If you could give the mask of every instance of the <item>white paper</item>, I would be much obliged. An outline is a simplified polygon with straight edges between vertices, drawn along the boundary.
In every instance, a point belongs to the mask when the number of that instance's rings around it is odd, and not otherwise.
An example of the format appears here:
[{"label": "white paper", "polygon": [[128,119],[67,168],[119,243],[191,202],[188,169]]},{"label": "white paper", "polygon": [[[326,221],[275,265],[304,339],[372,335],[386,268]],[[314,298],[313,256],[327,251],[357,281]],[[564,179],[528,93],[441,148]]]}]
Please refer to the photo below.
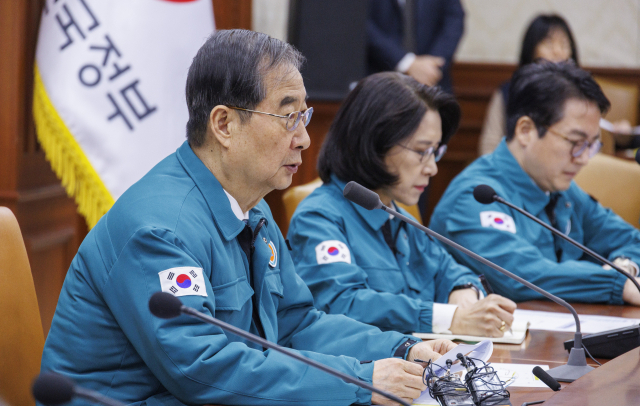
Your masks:
[{"label": "white paper", "polygon": [[489,340],[495,343],[520,344],[525,340],[527,331],[529,327],[529,320],[515,319],[511,327],[513,329],[505,331],[503,337],[494,338],[459,334],[445,333],[435,334],[437,333],[423,333],[415,332],[411,334],[423,340],[440,339],[458,340],[469,342],[479,342],[485,340]]},{"label": "white paper", "polygon": [[497,373],[499,378],[504,384],[505,387],[539,387],[546,388],[547,386],[534,375],[533,376],[532,370],[537,366],[541,367],[545,371],[549,369],[548,365],[519,364],[499,363],[492,363],[490,364]]},{"label": "white paper", "polygon": [[429,395],[429,391],[427,389],[426,391],[422,393],[420,397],[414,400],[414,401],[411,406],[439,406],[439,405],[438,401],[434,399]]},{"label": "white paper", "polygon": [[[574,317],[569,313],[564,313],[548,312],[516,309],[514,313],[514,318],[530,320],[529,330],[540,330],[570,332],[575,332],[576,329]],[[640,319],[625,318],[619,317],[591,315],[579,315],[582,333],[591,334],[640,324]]]},{"label": "white paper", "polygon": [[609,121],[601,117],[600,122],[600,128],[601,128],[610,132],[623,135],[640,135],[640,126],[636,126],[631,128],[631,130],[630,134],[619,133],[615,131],[615,128],[613,124]]},{"label": "white paper", "polygon": [[[487,363],[492,354],[493,348],[493,342],[486,340],[474,345],[464,344],[460,344],[445,354],[435,362],[438,365],[433,365],[433,370],[436,375],[441,376],[446,372],[446,360],[451,359],[453,362],[450,372],[452,374],[463,371],[465,370],[456,356],[459,352],[467,357],[479,359]],[[414,400],[413,405],[440,405],[437,401],[430,396],[428,389],[421,393],[420,397]]]}]

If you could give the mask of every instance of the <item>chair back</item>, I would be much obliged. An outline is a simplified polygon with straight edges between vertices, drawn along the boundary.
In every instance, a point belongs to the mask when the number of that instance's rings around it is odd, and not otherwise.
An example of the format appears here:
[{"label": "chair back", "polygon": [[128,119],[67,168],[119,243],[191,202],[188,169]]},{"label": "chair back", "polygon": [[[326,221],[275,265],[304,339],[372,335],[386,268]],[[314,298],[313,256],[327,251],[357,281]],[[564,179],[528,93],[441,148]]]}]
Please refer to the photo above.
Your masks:
[{"label": "chair back", "polygon": [[[322,180],[318,178],[311,182],[298,186],[293,187],[286,191],[283,196],[283,200],[287,217],[287,221],[289,224],[298,204],[314,190],[322,185]],[[400,207],[406,210],[421,223],[422,221],[419,209],[417,205],[407,206],[400,203],[395,203]]]},{"label": "chair back", "polygon": [[600,78],[597,78],[597,82],[601,87],[604,93],[611,103],[611,107],[604,118],[612,122],[624,119],[628,120],[632,126],[638,124],[638,103],[640,90],[637,84],[618,82]]},{"label": "chair back", "polygon": [[[601,78],[595,78],[605,95],[611,103],[611,107],[605,116],[608,121],[613,122],[624,120],[628,120],[632,127],[638,124],[638,106],[640,90],[637,84],[619,82]],[[620,143],[630,136],[614,135],[605,130],[602,130],[602,139],[603,143],[602,152],[612,155],[615,153],[615,149],[616,137]]]},{"label": "chair back", "polygon": [[11,211],[5,207],[0,207],[0,278],[3,288],[0,294],[0,326],[2,330],[0,334],[0,396],[11,406],[33,406],[35,402],[31,394],[31,385],[34,378],[39,374],[44,342],[44,338],[37,299],[33,280],[25,246],[17,220]]},{"label": "chair back", "polygon": [[603,206],[608,207],[630,224],[639,229],[640,211],[640,166],[634,161],[629,161],[600,153],[591,159],[587,165],[579,172],[575,179],[576,183],[585,191],[597,199]]}]

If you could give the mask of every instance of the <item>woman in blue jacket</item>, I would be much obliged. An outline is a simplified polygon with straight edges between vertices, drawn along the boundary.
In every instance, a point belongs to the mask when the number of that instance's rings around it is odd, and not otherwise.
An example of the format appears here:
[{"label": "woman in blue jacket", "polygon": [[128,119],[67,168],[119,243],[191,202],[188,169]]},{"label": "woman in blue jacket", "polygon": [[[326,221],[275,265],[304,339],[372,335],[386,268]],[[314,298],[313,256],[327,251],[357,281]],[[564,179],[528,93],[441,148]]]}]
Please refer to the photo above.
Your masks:
[{"label": "woman in blue jacket", "polygon": [[380,210],[368,211],[344,198],[341,191],[347,182],[354,181],[377,192],[385,205],[400,203],[413,206],[437,170],[436,163],[445,152],[447,143],[457,128],[460,120],[460,109],[454,98],[437,87],[428,87],[403,74],[385,71],[363,79],[347,97],[336,116],[320,152],[318,170],[324,183],[299,205],[292,219],[288,236],[293,248],[292,255],[297,271],[311,289],[317,307],[325,312],[342,314],[383,329],[404,332],[445,332],[500,337],[511,324],[516,306],[511,300],[494,294],[483,299],[480,281],[469,269],[456,263],[450,255],[424,234]]}]

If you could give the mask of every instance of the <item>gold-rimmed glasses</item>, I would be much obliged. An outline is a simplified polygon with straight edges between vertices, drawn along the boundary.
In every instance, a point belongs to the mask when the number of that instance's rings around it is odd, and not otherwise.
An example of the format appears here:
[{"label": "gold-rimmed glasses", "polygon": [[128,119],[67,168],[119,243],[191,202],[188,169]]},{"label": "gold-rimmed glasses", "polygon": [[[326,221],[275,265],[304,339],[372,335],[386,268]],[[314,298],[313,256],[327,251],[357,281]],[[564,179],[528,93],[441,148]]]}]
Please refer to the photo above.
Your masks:
[{"label": "gold-rimmed glasses", "polygon": [[567,136],[549,128],[547,128],[547,131],[553,134],[562,138],[568,142],[572,145],[571,155],[576,158],[582,155],[587,147],[589,152],[588,153],[590,159],[597,154],[603,145],[599,138],[590,143],[585,140],[577,141],[571,140]]},{"label": "gold-rimmed glasses", "polygon": [[447,150],[447,144],[432,146],[423,151],[410,148],[401,144],[396,144],[403,148],[413,152],[420,155],[420,163],[425,162],[433,153],[435,162],[439,162],[439,161]]},{"label": "gold-rimmed glasses", "polygon": [[297,128],[298,124],[302,121],[305,127],[309,124],[311,117],[313,113],[313,106],[303,111],[295,111],[287,115],[280,115],[248,109],[237,107],[232,106],[228,106],[229,108],[239,110],[262,114],[280,118],[286,119],[286,127],[288,131],[293,131]]}]

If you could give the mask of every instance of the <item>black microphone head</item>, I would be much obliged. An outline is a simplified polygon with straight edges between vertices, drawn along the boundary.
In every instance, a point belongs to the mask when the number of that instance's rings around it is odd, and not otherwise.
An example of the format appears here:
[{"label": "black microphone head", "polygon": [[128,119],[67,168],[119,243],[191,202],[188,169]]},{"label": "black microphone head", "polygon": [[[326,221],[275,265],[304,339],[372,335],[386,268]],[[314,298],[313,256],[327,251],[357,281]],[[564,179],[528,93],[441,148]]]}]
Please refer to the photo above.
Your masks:
[{"label": "black microphone head", "polygon": [[160,318],[167,319],[178,317],[182,311],[182,302],[176,297],[169,293],[163,292],[155,292],[149,300],[149,309],[153,315]]},{"label": "black microphone head", "polygon": [[635,159],[638,164],[640,164],[640,148],[639,148],[636,153],[635,158]]},{"label": "black microphone head", "polygon": [[561,385],[552,377],[544,370],[541,367],[537,366],[531,372],[550,388],[554,391],[560,391]]},{"label": "black microphone head", "polygon": [[370,210],[382,208],[383,205],[379,198],[378,194],[362,186],[356,182],[350,180],[344,188],[343,193],[344,197],[368,210]]},{"label": "black microphone head", "polygon": [[473,192],[473,195],[476,201],[483,204],[489,204],[494,202],[497,195],[493,188],[484,184],[476,186]]},{"label": "black microphone head", "polygon": [[59,405],[70,402],[73,398],[75,394],[74,392],[75,384],[70,378],[54,372],[43,372],[34,381],[32,388],[32,394],[37,401],[43,404],[53,406]]}]

